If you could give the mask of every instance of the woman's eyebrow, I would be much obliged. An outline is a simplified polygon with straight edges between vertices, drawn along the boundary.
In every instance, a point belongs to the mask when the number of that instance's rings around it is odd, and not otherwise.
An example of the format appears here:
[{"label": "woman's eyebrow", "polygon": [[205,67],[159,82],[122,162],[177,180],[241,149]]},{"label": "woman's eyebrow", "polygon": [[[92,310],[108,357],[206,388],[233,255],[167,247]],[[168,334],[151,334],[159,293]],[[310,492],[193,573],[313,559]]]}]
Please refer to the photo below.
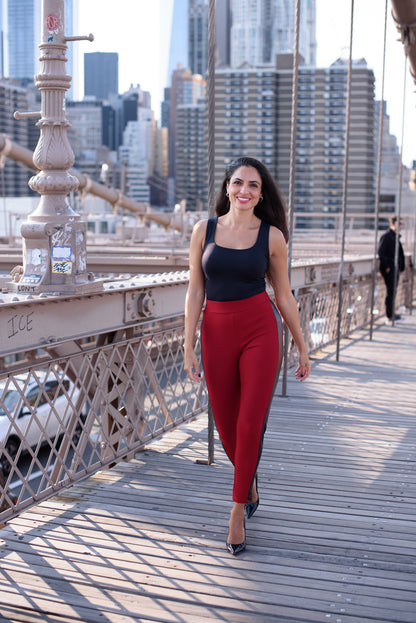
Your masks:
[{"label": "woman's eyebrow", "polygon": [[[255,180],[249,180],[249,183],[253,183],[259,185],[260,183],[259,181]],[[234,178],[230,181],[238,181],[242,182],[243,180],[240,178]]]}]

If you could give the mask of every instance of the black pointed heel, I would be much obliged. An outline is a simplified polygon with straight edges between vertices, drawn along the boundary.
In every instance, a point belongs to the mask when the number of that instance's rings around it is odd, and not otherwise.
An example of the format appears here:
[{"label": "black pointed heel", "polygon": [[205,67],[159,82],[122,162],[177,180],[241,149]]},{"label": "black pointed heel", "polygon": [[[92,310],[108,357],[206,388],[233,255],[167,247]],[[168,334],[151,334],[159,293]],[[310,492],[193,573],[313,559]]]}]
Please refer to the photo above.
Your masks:
[{"label": "black pointed heel", "polygon": [[257,499],[255,502],[247,502],[245,505],[245,511],[247,519],[249,519],[253,516],[257,509],[259,505],[259,501],[258,482],[257,475],[256,473],[255,479],[256,483]]},{"label": "black pointed heel", "polygon": [[[241,553],[246,549],[246,539],[245,537],[243,542],[239,544],[235,544],[229,543],[227,540],[226,544],[226,548],[232,555],[236,556]],[[245,521],[245,517],[244,519],[244,535],[246,530]]]}]

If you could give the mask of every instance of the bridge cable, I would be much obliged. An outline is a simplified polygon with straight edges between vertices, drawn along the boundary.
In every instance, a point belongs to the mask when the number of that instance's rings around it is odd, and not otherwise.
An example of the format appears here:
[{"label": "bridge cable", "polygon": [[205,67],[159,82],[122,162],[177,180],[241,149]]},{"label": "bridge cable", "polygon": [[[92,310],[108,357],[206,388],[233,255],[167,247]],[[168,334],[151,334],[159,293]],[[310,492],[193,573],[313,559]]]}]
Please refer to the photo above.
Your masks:
[{"label": "bridge cable", "polygon": [[[208,83],[207,87],[208,103],[208,209],[210,217],[214,216],[215,192],[215,0],[209,0],[208,13]],[[208,411],[208,452],[207,465],[212,464],[214,460],[214,420],[210,401],[209,400]]]},{"label": "bridge cable", "polygon": [[[291,278],[291,271],[293,240],[294,222],[295,172],[296,174],[296,149],[297,127],[298,91],[299,59],[300,10],[301,0],[296,0],[293,65],[292,82],[292,100],[291,123],[290,156],[290,163],[289,186],[288,209],[289,240],[288,245],[288,269],[289,283]],[[282,392],[281,394],[284,398],[287,394],[287,384],[288,358],[290,337],[288,328],[285,323],[284,328],[284,355],[282,385]]]},{"label": "bridge cable", "polygon": [[397,218],[396,225],[395,251],[394,260],[393,304],[392,305],[393,313],[392,320],[392,324],[394,327],[395,319],[396,300],[399,271],[399,245],[400,225],[402,196],[403,174],[403,158],[404,136],[406,105],[406,93],[408,56],[405,55],[404,67],[403,88],[402,124],[401,133],[400,160],[398,197],[397,201],[396,218]]},{"label": "bridge cable", "polygon": [[342,211],[342,220],[341,222],[342,232],[340,268],[339,280],[338,303],[337,332],[336,361],[339,361],[343,300],[343,289],[344,267],[346,223],[347,209],[347,190],[349,161],[349,137],[350,123],[351,101],[352,56],[353,38],[354,6],[354,0],[351,0],[350,37],[347,82],[346,122],[345,133],[345,144],[344,167],[343,188]]},{"label": "bridge cable", "polygon": [[415,211],[414,225],[413,240],[413,248],[411,268],[411,274],[410,281],[411,279],[410,290],[410,307],[409,314],[412,315],[413,305],[414,280],[415,273],[414,268],[416,264],[416,209]]},{"label": "bridge cable", "polygon": [[372,341],[373,333],[375,297],[375,292],[377,280],[378,268],[377,258],[378,250],[378,234],[379,222],[380,200],[381,170],[382,148],[383,127],[384,119],[384,107],[385,79],[386,57],[387,25],[388,4],[388,0],[386,0],[385,5],[384,37],[383,52],[382,80],[379,116],[378,149],[377,163],[376,184],[375,210],[374,223],[374,250],[372,284],[371,293],[370,318],[370,328],[369,337]]}]

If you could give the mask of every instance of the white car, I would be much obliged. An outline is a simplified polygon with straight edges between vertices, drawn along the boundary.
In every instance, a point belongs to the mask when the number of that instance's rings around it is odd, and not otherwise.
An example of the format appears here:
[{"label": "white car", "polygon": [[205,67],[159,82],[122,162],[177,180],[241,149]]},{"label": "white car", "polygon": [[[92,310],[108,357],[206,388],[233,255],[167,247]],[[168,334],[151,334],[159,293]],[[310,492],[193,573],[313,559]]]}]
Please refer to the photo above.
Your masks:
[{"label": "white car", "polygon": [[[35,373],[28,382],[26,376],[21,375],[0,384],[0,464],[4,474],[8,474],[10,470],[10,461],[4,452],[5,448],[11,459],[15,458],[23,439],[24,443],[22,451],[42,445],[62,435],[76,406],[79,391],[68,378],[63,378],[56,373],[50,373],[47,377],[43,373]],[[82,426],[78,425],[72,439],[77,442]]]}]

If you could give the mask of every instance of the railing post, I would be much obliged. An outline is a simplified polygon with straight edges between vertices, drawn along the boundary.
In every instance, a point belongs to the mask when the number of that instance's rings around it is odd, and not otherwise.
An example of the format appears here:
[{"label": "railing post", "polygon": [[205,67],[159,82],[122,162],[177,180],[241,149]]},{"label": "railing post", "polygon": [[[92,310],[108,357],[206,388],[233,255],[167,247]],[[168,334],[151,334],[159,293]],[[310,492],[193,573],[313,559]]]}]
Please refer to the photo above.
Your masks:
[{"label": "railing post", "polygon": [[11,287],[18,292],[33,293],[49,292],[58,293],[76,293],[97,289],[98,284],[92,284],[93,278],[87,274],[86,225],[69,205],[67,195],[78,188],[78,179],[68,171],[74,165],[74,155],[67,137],[68,122],[65,116],[65,93],[70,88],[71,78],[65,71],[67,40],[65,36],[65,0],[43,0],[42,6],[40,55],[41,71],[35,77],[35,84],[41,92],[41,112],[15,112],[15,119],[39,116],[40,137],[33,156],[34,164],[39,171],[29,182],[30,188],[41,195],[40,203],[33,213],[28,216],[21,229],[24,261],[23,274],[18,283],[13,283]]}]

